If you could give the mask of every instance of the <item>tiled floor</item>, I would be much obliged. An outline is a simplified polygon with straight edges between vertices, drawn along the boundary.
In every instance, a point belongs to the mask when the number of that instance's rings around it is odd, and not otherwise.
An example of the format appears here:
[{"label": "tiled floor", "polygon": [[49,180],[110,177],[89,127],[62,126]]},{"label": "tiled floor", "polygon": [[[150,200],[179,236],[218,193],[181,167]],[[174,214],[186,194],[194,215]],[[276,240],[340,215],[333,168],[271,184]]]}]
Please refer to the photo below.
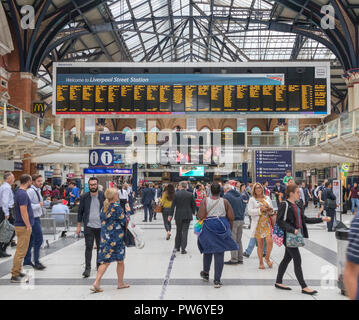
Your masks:
[{"label": "tiled floor", "polygon": [[[141,250],[134,248],[128,248],[125,264],[125,280],[132,285],[129,289],[116,290],[116,265],[112,264],[105,275],[102,285],[104,292],[99,294],[91,294],[89,289],[97,272],[93,270],[89,279],[83,279],[81,275],[84,267],[84,239],[75,240],[73,231],[69,232],[66,243],[60,239],[54,244],[51,236],[47,237],[50,241],[50,248],[55,247],[59,249],[44,256],[41,261],[48,267],[43,271],[28,270],[32,279],[28,284],[17,285],[9,282],[10,277],[11,259],[0,259],[0,299],[47,299],[134,299],[138,300],[149,299],[172,299],[176,300],[187,299],[211,299],[230,300],[235,299],[286,300],[290,299],[299,300],[341,300],[346,298],[340,294],[340,290],[336,287],[337,271],[336,265],[331,259],[336,258],[336,244],[335,233],[327,233],[324,224],[309,226],[310,238],[308,245],[301,249],[303,272],[308,285],[320,292],[314,297],[303,295],[296,280],[292,262],[288,268],[283,280],[294,289],[290,293],[273,288],[279,264],[284,254],[284,248],[274,246],[272,257],[274,264],[273,269],[259,270],[255,250],[250,258],[244,258],[244,265],[224,266],[222,279],[224,286],[220,289],[215,289],[211,280],[208,284],[199,278],[199,273],[202,268],[202,257],[197,249],[196,237],[190,229],[188,242],[187,255],[176,254],[173,260],[172,268],[169,268],[174,243],[175,225],[172,238],[168,241],[165,240],[165,233],[160,213],[157,220],[146,224],[142,223],[142,212],[139,212],[134,218],[145,231],[146,246]],[[244,248],[248,244],[250,233],[245,228],[243,238]],[[352,216],[344,215],[343,220],[349,225]],[[314,216],[316,211],[312,209],[307,212],[307,216]],[[226,252],[225,260],[229,259],[230,253]],[[209,277],[213,280],[213,269]],[[92,260],[95,267],[95,253]],[[169,281],[165,281],[168,275]],[[9,250],[12,254],[14,249]]]}]

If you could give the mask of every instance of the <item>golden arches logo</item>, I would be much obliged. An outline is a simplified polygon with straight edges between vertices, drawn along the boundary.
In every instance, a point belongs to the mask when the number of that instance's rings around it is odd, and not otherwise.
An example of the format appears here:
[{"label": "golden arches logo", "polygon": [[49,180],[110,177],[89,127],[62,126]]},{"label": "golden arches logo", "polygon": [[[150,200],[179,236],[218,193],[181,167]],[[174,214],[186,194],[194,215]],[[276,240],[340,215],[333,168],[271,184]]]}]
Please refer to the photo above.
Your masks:
[{"label": "golden arches logo", "polygon": [[43,113],[45,111],[45,107],[44,103],[34,103],[33,106],[33,113]]}]

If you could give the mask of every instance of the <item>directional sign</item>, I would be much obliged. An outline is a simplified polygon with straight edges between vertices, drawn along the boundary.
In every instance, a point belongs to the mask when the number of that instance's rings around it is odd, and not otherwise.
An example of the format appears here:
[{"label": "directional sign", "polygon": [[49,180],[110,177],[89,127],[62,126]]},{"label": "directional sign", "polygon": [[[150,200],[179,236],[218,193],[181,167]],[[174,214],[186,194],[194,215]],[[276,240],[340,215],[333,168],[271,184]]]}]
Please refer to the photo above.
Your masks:
[{"label": "directional sign", "polygon": [[89,166],[92,167],[110,167],[114,165],[114,151],[112,150],[99,149],[89,150]]},{"label": "directional sign", "polygon": [[344,172],[348,172],[350,167],[350,163],[343,163],[341,169],[342,167],[342,171]]}]

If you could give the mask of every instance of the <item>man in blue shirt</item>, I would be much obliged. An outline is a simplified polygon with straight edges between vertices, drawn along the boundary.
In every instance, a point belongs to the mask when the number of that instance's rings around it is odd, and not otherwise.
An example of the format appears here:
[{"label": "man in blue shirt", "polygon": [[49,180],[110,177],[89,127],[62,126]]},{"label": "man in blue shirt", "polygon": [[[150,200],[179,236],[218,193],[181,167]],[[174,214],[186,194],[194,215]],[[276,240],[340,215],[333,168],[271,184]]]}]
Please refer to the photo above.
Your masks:
[{"label": "man in blue shirt", "polygon": [[347,261],[345,266],[344,277],[344,283],[347,295],[350,299],[355,300],[359,300],[359,212],[352,221],[349,234],[349,242],[347,250]]},{"label": "man in blue shirt", "polygon": [[15,204],[14,209],[15,222],[14,222],[16,237],[17,235],[17,244],[16,251],[14,256],[13,265],[11,272],[12,276],[11,278],[11,282],[18,283],[22,282],[22,278],[26,275],[21,272],[23,260],[26,255],[28,249],[33,226],[35,221],[30,199],[26,191],[30,187],[32,183],[32,179],[30,175],[25,174],[20,177],[20,187],[15,195],[14,204]]},{"label": "man in blue shirt", "polygon": [[80,191],[79,189],[74,182],[71,182],[70,185],[71,189],[72,187],[70,194],[70,204],[74,204],[76,199],[80,197]]}]

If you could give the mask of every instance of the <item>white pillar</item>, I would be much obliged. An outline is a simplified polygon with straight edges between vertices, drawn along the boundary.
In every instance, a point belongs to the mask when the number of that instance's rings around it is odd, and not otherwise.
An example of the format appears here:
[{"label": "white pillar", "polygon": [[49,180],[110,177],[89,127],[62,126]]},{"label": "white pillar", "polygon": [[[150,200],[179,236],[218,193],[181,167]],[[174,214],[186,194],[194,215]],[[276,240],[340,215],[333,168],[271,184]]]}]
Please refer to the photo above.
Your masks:
[{"label": "white pillar", "polygon": [[76,118],[75,120],[76,134],[76,135],[79,139],[81,135],[81,120],[80,118]]},{"label": "white pillar", "polygon": [[80,165],[79,163],[75,163],[71,166],[73,166],[74,172],[74,179],[81,179],[81,172]]}]

